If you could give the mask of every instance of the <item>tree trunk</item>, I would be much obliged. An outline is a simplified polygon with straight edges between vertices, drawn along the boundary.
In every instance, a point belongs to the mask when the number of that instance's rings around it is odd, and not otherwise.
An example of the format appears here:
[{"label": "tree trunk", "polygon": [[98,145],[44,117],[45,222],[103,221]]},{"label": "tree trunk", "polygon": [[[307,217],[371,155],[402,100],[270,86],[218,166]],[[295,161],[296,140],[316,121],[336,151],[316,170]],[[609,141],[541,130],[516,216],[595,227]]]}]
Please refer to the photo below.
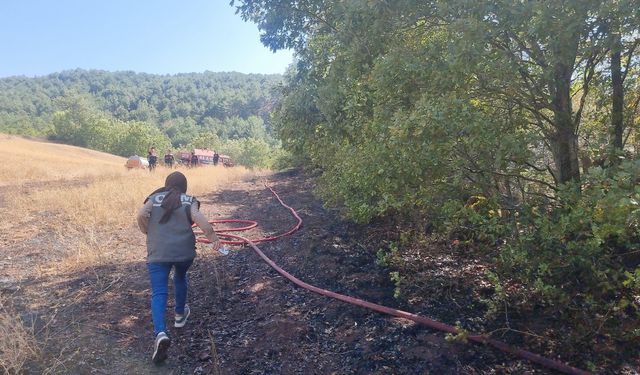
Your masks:
[{"label": "tree trunk", "polygon": [[613,44],[611,52],[611,67],[612,89],[612,97],[611,136],[610,145],[614,151],[623,149],[623,112],[624,96],[621,63],[621,54],[622,46],[620,36],[620,34],[613,34]]},{"label": "tree trunk", "polygon": [[578,136],[570,129],[558,129],[552,141],[552,150],[557,171],[557,179],[559,183],[563,183],[580,180],[580,175],[578,153]]},{"label": "tree trunk", "polygon": [[573,120],[572,106],[570,89],[572,69],[569,65],[559,62],[555,64],[554,79],[554,90],[552,100],[554,115],[554,126],[556,130],[552,139],[550,139],[556,167],[557,171],[557,178],[559,183],[563,183],[580,180],[580,174],[578,152],[578,140],[576,132],[576,125]]}]

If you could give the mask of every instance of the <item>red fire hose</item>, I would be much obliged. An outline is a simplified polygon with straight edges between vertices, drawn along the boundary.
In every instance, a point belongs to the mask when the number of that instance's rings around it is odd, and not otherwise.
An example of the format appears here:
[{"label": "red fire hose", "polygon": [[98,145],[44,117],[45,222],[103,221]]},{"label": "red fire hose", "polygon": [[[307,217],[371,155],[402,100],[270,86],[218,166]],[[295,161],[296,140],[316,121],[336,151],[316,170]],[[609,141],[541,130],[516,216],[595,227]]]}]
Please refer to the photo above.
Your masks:
[{"label": "red fire hose", "polygon": [[[251,229],[257,226],[257,222],[249,220],[240,220],[230,219],[209,221],[214,224],[223,223],[241,223],[248,224],[244,227],[218,229],[219,237],[228,238],[232,240],[221,240],[222,243],[236,245],[247,244],[268,264],[280,274],[295,284],[316,293],[379,312],[413,321],[431,328],[453,334],[461,333],[457,328],[413,313],[395,309],[337,293],[314,286],[300,280],[280,267],[263,253],[255,244],[264,242],[272,241],[295,232],[302,226],[302,220],[293,208],[285,204],[275,191],[265,184],[282,206],[288,209],[297,221],[297,224],[286,232],[276,236],[270,236],[257,239],[249,239],[229,233]],[[468,335],[467,339],[476,343],[489,344],[500,350],[525,359],[548,368],[554,369],[570,375],[589,375],[589,372],[567,365],[559,361],[544,357],[528,351],[512,347],[507,344],[484,335]],[[199,236],[196,241],[204,243],[210,243],[206,238]],[[203,233],[200,231],[193,231],[199,235]]]}]

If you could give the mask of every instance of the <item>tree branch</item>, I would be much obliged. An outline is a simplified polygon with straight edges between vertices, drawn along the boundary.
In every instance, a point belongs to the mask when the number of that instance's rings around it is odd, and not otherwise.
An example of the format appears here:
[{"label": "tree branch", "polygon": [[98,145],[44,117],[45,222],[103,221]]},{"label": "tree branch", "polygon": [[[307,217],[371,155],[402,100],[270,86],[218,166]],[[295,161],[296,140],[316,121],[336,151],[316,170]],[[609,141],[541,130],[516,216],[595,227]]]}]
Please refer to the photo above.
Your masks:
[{"label": "tree branch", "polygon": [[636,39],[632,46],[629,48],[628,52],[625,57],[626,59],[627,57],[627,62],[625,65],[625,69],[623,74],[622,75],[622,81],[624,82],[629,71],[633,58],[633,53],[640,43],[640,39]]},{"label": "tree branch", "polygon": [[[634,119],[635,116],[631,115],[632,116],[627,116],[629,120],[629,124],[627,126],[628,132],[626,136],[624,137],[623,146],[626,145],[627,141],[631,134],[634,129],[632,127]],[[635,114],[637,110],[640,105],[640,95],[638,95],[634,103],[631,107],[631,114]]]},{"label": "tree branch", "polygon": [[484,170],[479,168],[477,169],[473,169],[469,167],[463,166],[463,168],[472,173],[479,174],[484,174],[488,173],[494,175],[505,177],[520,178],[527,181],[543,185],[554,191],[557,191],[557,187],[545,181],[537,179],[524,176],[520,174],[513,174],[505,173],[494,171]]},{"label": "tree branch", "polygon": [[593,51],[587,60],[585,68],[583,75],[582,94],[580,98],[578,109],[576,112],[574,120],[574,131],[577,132],[580,123],[583,110],[586,103],[587,96],[589,92],[590,87],[590,83],[594,75],[595,69],[596,64],[597,66],[597,53]]},{"label": "tree branch", "polygon": [[514,34],[507,32],[507,36],[515,41],[522,50],[527,53],[536,64],[541,67],[546,68],[548,67],[548,64],[542,57],[543,54],[539,46],[534,42],[528,41],[533,45],[531,46],[537,50],[535,51],[528,47],[524,41],[520,39]]}]

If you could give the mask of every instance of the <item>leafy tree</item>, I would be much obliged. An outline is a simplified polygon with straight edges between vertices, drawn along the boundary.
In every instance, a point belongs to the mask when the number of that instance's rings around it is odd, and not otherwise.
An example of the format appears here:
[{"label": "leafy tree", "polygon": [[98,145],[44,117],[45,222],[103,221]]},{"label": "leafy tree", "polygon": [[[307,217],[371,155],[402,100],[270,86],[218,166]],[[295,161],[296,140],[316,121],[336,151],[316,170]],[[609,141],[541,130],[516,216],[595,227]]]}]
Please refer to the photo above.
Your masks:
[{"label": "leafy tree", "polygon": [[250,138],[244,138],[246,139],[232,140],[227,141],[219,148],[231,156],[236,163],[252,168],[268,168],[272,166],[275,160],[277,149],[271,146],[264,139]]},{"label": "leafy tree", "polygon": [[[385,114],[389,122],[398,111],[412,111],[427,89],[435,96],[455,92],[454,96],[480,110],[488,105],[496,109],[486,125],[500,124],[508,117],[511,131],[518,132],[529,150],[537,150],[526,159],[518,155],[519,148],[502,158],[513,164],[494,168],[472,168],[466,179],[474,179],[484,170],[482,179],[495,178],[497,174],[538,182],[539,188],[554,190],[554,184],[580,180],[580,146],[578,139],[583,113],[597,77],[602,75],[612,32],[602,25],[617,24],[626,49],[626,71],[635,64],[633,54],[638,38],[638,1],[611,2],[581,1],[555,2],[447,1],[376,3],[358,1],[343,3],[310,0],[293,3],[279,0],[233,1],[243,18],[256,22],[261,29],[263,42],[273,49],[295,48],[299,56],[297,71],[291,76],[280,113],[277,127],[286,147],[319,160],[313,153],[344,143],[344,147],[354,147],[360,137],[378,137],[377,127],[368,133],[368,126],[378,122],[377,114]],[[390,85],[373,87],[376,65],[385,66]],[[413,65],[406,64],[394,54],[411,60]],[[426,79],[414,82],[415,74]],[[385,97],[386,102],[377,102],[376,97]],[[434,63],[438,69],[427,69]]]},{"label": "leafy tree", "polygon": [[89,98],[74,95],[63,97],[58,101],[58,105],[62,110],[58,111],[53,114],[54,139],[67,143],[78,146],[86,147],[89,136],[89,131],[90,124],[94,122],[99,112],[90,104]]},{"label": "leafy tree", "polygon": [[149,148],[154,147],[159,150],[169,149],[171,145],[169,139],[156,128],[143,122],[134,122],[127,124],[126,130],[122,138],[118,143],[117,154],[122,155],[146,155]]},{"label": "leafy tree", "polygon": [[208,132],[202,132],[192,140],[189,148],[207,148],[211,150],[219,150],[222,143],[220,139],[216,134]]}]

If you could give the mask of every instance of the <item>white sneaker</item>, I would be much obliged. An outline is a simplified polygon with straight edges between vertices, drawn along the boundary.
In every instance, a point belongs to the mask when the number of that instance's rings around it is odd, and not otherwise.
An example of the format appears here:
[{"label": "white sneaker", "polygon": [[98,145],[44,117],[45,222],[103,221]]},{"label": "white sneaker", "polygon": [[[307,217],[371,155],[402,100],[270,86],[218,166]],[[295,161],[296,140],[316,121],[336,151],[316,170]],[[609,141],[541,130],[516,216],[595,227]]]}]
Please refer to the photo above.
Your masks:
[{"label": "white sneaker", "polygon": [[185,304],[184,311],[184,312],[181,316],[177,315],[175,316],[175,320],[174,327],[180,328],[184,327],[190,314],[190,310],[189,306]]},{"label": "white sneaker", "polygon": [[164,361],[168,357],[167,353],[171,343],[170,339],[165,332],[159,332],[155,340],[154,351],[152,358],[153,363],[160,363]]}]

